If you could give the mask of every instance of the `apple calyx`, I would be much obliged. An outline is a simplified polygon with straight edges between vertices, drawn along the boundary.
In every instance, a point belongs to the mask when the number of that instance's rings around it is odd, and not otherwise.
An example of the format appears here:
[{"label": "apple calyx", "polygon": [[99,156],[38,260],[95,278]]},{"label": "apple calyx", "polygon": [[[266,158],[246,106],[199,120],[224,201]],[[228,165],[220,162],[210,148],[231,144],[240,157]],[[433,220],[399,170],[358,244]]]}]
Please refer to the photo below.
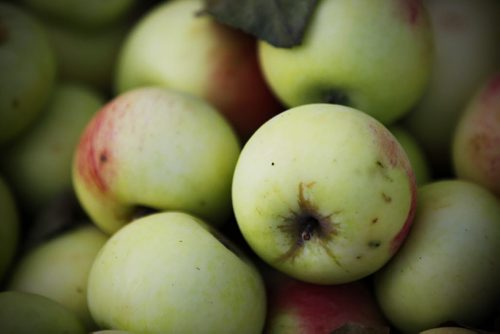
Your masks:
[{"label": "apple calyx", "polygon": [[310,188],[314,186],[315,182],[306,183],[300,182],[298,188],[298,201],[299,211],[291,210],[290,216],[281,216],[285,224],[277,226],[293,237],[295,241],[288,251],[284,255],[279,258],[279,261],[284,261],[295,258],[303,248],[307,242],[317,241],[333,259],[337,262],[334,254],[328,249],[327,244],[337,233],[337,224],[331,219],[334,214],[325,215],[321,214],[317,208],[305,195],[305,188]]}]

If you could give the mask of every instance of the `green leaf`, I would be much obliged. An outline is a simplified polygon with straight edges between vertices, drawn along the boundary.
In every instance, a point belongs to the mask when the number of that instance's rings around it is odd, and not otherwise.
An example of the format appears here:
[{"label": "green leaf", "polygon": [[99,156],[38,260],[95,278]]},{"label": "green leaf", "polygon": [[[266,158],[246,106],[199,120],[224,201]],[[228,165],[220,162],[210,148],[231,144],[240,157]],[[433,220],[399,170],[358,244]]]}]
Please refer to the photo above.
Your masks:
[{"label": "green leaf", "polygon": [[211,15],[219,22],[241,30],[273,45],[277,47],[289,48],[301,44],[304,34],[314,10],[316,7],[318,0],[205,0],[205,9],[201,12]]}]

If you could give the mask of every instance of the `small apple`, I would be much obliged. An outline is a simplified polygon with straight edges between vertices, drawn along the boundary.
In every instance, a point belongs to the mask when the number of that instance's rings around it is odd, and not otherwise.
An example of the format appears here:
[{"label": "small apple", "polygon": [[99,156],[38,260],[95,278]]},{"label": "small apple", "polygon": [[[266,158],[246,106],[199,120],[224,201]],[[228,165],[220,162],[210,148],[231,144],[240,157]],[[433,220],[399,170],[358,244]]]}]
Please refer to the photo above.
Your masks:
[{"label": "small apple", "polygon": [[259,43],[259,54],[265,78],[272,89],[288,108],[310,103],[336,103],[350,106],[366,112],[385,124],[392,123],[406,114],[421,96],[427,84],[431,69],[432,51],[432,34],[427,13],[420,0],[377,0],[347,1],[325,0],[319,2],[310,20],[301,45],[290,48],[275,47],[263,41]]},{"label": "small apple", "polygon": [[413,134],[408,131],[404,126],[394,124],[388,127],[388,128],[398,141],[405,151],[408,156],[414,172],[417,185],[420,186],[431,181],[431,170],[427,156],[422,147]]},{"label": "small apple", "polygon": [[251,261],[210,225],[189,214],[170,211],[146,216],[135,220],[116,232],[106,243],[98,255],[91,269],[88,285],[88,303],[92,315],[101,329],[117,329],[141,333],[261,333],[264,325],[266,310],[266,294],[262,277]]},{"label": "small apple", "polygon": [[0,333],[19,334],[29,333],[44,334],[62,334],[66,333],[77,334],[85,334],[87,332],[76,315],[58,303],[45,297],[35,294],[16,291],[4,291],[0,293]]},{"label": "small apple", "polygon": [[15,199],[9,185],[4,181],[4,177],[0,177],[0,283],[2,283],[7,272],[10,268],[18,247],[20,228],[20,219],[18,211],[18,207]]},{"label": "small apple", "polygon": [[0,2],[0,132],[0,145],[4,145],[29,127],[36,119],[49,97],[54,85],[56,74],[56,63],[54,54],[46,35],[38,21],[20,6],[16,4]]},{"label": "small apple", "polygon": [[411,232],[402,247],[386,266],[374,274],[375,290],[378,302],[389,321],[402,332],[415,333],[448,322],[454,322],[470,326],[479,325],[493,313],[500,298],[500,201],[484,187],[467,181],[454,179],[435,181],[419,188],[419,202]]},{"label": "small apple", "polygon": [[229,121],[235,129],[243,142],[265,121],[281,111],[281,106],[268,87],[262,75],[257,56],[256,39],[240,31],[218,23],[210,16],[197,15],[203,8],[203,0],[172,0],[155,6],[140,19],[129,34],[120,53],[117,66],[115,85],[118,93],[140,86],[149,85],[159,85],[187,92],[205,99],[214,105]]},{"label": "small apple", "polygon": [[141,87],[119,95],[105,105],[91,120],[84,131],[76,150],[73,165],[73,181],[75,190],[81,204],[95,223],[106,232],[113,233],[131,220],[145,211],[182,210],[199,216],[214,224],[222,224],[232,215],[231,198],[231,178],[240,150],[238,138],[228,123],[217,110],[201,98],[159,87]]},{"label": "small apple", "polygon": [[500,64],[500,2],[496,0],[425,0],[424,3],[430,15],[434,38],[435,49],[431,78],[424,94],[415,107],[406,117],[405,124],[421,144],[428,157],[431,168],[439,178],[453,177],[451,150],[453,132],[460,114],[476,89]]},{"label": "small apple", "polygon": [[403,149],[386,127],[369,115],[353,108],[330,104],[311,104],[292,108],[277,115],[260,127],[244,146],[237,163],[233,177],[232,194],[235,217],[245,239],[255,252],[266,262],[277,269],[297,279],[319,284],[337,284],[357,280],[374,272],[384,265],[397,250],[408,232],[412,221],[416,198],[416,185],[410,163]]},{"label": "small apple", "polygon": [[109,237],[89,223],[61,233],[31,249],[18,260],[13,268],[7,288],[11,290],[35,293],[46,297],[58,302],[72,311],[79,317],[86,328],[90,329],[96,327],[87,306],[87,283],[89,271],[97,254]]},{"label": "small apple", "polygon": [[78,83],[58,82],[55,87],[48,102],[35,124],[31,126],[29,131],[16,139],[11,144],[3,153],[0,159],[0,168],[11,184],[14,191],[19,198],[22,206],[32,212],[39,210],[58,194],[71,186],[71,169],[73,153],[84,128],[93,116],[104,104],[104,97],[94,90]]},{"label": "small apple", "polygon": [[487,82],[480,86],[479,90],[470,101],[459,118],[457,126],[455,130],[452,145],[453,165],[456,175],[461,178],[476,182],[489,189],[500,197],[500,71],[486,80]]}]

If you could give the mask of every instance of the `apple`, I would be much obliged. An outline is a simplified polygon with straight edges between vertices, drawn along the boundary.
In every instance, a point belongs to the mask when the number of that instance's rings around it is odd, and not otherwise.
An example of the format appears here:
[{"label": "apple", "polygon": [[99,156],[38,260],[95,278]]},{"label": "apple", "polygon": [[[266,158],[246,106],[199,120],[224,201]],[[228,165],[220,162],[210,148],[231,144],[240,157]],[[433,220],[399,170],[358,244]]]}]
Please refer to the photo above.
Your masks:
[{"label": "apple", "polygon": [[309,22],[301,45],[290,48],[275,47],[264,41],[259,42],[259,57],[266,80],[275,93],[288,108],[310,103],[335,103],[350,106],[366,112],[385,124],[390,124],[404,116],[421,96],[427,84],[431,69],[432,51],[432,35],[428,15],[420,0],[383,0],[345,1],[325,0],[319,2]]},{"label": "apple", "polygon": [[408,156],[414,172],[417,185],[420,186],[431,181],[432,179],[430,165],[426,153],[414,135],[408,131],[406,127],[400,124],[394,124],[388,127],[388,128],[398,141],[405,151]]},{"label": "apple", "polygon": [[388,129],[373,117],[361,111],[345,106],[330,104],[310,104],[289,109],[272,118],[257,130],[242,149],[234,173],[232,188],[233,207],[237,223],[245,239],[258,256],[273,267],[297,279],[318,284],[338,284],[356,280],[371,274],[381,267],[395,254],[409,230],[412,221],[416,198],[416,186],[413,172],[406,153]]},{"label": "apple", "polygon": [[44,32],[39,22],[21,7],[16,4],[1,2],[0,7],[0,134],[0,145],[4,145],[29,127],[36,119],[49,97],[54,85],[56,74],[56,63],[54,53]]},{"label": "apple", "polygon": [[10,269],[13,259],[16,254],[19,241],[20,227],[20,219],[17,204],[9,185],[5,181],[3,176],[0,176],[0,283],[2,283],[8,270]]},{"label": "apple", "polygon": [[89,271],[98,252],[107,240],[109,238],[95,226],[87,223],[58,234],[52,238],[44,241],[28,251],[16,262],[7,286],[9,290],[21,291],[39,294],[57,302],[74,312],[88,329],[95,328],[94,323],[87,306],[87,282]]},{"label": "apple", "polygon": [[134,8],[136,1],[132,0],[109,0],[105,1],[97,0],[90,0],[84,2],[77,0],[21,0],[22,4],[39,15],[44,16],[52,20],[62,22],[65,24],[82,29],[99,29],[127,16]]},{"label": "apple", "polygon": [[115,84],[117,92],[121,93],[132,88],[147,85],[158,85],[186,92],[204,98],[215,106],[229,120],[243,142],[265,121],[281,111],[281,106],[268,87],[262,75],[257,56],[256,39],[240,31],[221,24],[208,15],[197,15],[203,7],[203,0],[174,0],[162,3],[148,11],[135,25],[127,37],[119,56],[116,72]]},{"label": "apple", "polygon": [[80,334],[88,333],[75,314],[55,301],[36,294],[14,291],[4,291],[0,293],[0,333],[19,334],[29,333],[46,334],[61,334],[65,333]]},{"label": "apple", "polygon": [[500,197],[500,71],[486,79],[487,82],[480,86],[479,90],[469,102],[460,116],[454,134],[452,145],[453,166],[457,177],[476,182],[489,189]]},{"label": "apple", "polygon": [[252,262],[227,239],[207,223],[187,213],[170,211],[148,215],[133,221],[112,235],[97,256],[91,270],[88,283],[88,303],[92,315],[101,329],[117,329],[140,333],[261,333],[264,325],[266,309],[266,294],[262,277]]},{"label": "apple", "polygon": [[15,193],[20,199],[20,204],[23,208],[33,212],[42,209],[53,197],[72,186],[71,174],[73,153],[84,128],[93,116],[105,103],[104,97],[98,92],[79,83],[63,82],[58,82],[53,89],[51,96],[35,124],[31,126],[28,132],[14,140],[10,146],[5,149],[0,160],[0,168],[11,184]]},{"label": "apple", "polygon": [[480,325],[496,310],[496,305],[500,299],[500,235],[500,201],[486,188],[468,181],[453,179],[434,181],[419,188],[419,202],[411,232],[402,247],[386,266],[374,274],[375,291],[379,305],[390,322],[402,332],[413,333],[434,327],[447,322],[453,322],[471,326]]},{"label": "apple", "polygon": [[275,333],[328,334],[345,326],[353,325],[376,329],[389,328],[388,323],[384,318],[367,283],[363,281],[356,281],[348,283],[335,285],[317,285],[296,280],[284,275],[271,283],[268,289],[268,309],[265,333]]},{"label": "apple", "polygon": [[451,150],[453,133],[458,119],[467,102],[478,87],[492,71],[500,66],[500,3],[496,0],[426,0],[424,3],[430,15],[433,30],[435,47],[433,67],[430,81],[424,94],[415,107],[406,117],[405,123],[420,143],[426,152],[433,171],[440,178],[453,177]]},{"label": "apple", "polygon": [[113,233],[138,215],[151,211],[178,210],[189,212],[217,225],[223,224],[232,215],[231,198],[231,181],[235,165],[241,149],[236,135],[230,125],[216,109],[203,99],[184,93],[158,87],[140,87],[121,94],[112,99],[95,115],[86,127],[77,146],[73,162],[73,184],[80,203],[94,222],[106,232]]}]

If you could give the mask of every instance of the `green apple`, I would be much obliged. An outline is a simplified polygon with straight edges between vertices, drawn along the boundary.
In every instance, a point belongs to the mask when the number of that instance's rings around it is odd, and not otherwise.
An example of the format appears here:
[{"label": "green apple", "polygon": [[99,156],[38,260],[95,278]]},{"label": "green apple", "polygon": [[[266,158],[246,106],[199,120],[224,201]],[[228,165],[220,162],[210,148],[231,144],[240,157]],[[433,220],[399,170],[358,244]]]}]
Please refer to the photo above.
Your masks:
[{"label": "green apple", "polygon": [[416,186],[412,168],[404,150],[385,126],[370,115],[353,108],[330,104],[309,104],[287,110],[274,117],[259,128],[244,146],[237,163],[233,177],[232,194],[235,217],[245,239],[255,252],[271,266],[297,279],[319,284],[337,284],[357,280],[374,272],[384,265],[398,249],[409,230],[412,221],[416,198]]},{"label": "green apple", "polygon": [[63,22],[72,26],[87,29],[98,29],[111,24],[127,16],[134,8],[136,1],[132,0],[89,0],[85,1],[75,0],[20,0],[24,5],[35,12],[39,15],[43,15],[52,20]]},{"label": "green apple", "polygon": [[476,182],[489,189],[500,197],[500,71],[488,78],[485,83],[481,85],[476,93],[464,109],[458,120],[453,139],[452,146],[453,167],[455,172],[458,177]]},{"label": "green apple", "polygon": [[203,7],[203,0],[173,0],[164,2],[153,8],[140,19],[129,34],[120,53],[116,71],[115,89],[120,93],[139,86],[150,85],[158,85],[183,91],[204,98],[214,105],[230,122],[243,142],[265,121],[281,110],[281,106],[268,87],[262,75],[257,57],[256,39],[240,31],[218,23],[209,15],[197,15]]},{"label": "green apple", "polygon": [[403,332],[413,333],[438,326],[449,321],[471,326],[480,325],[496,310],[496,306],[500,298],[500,236],[500,201],[485,188],[467,181],[454,179],[436,181],[422,186],[419,190],[419,202],[411,232],[400,250],[387,265],[375,274],[375,290],[378,302],[387,318],[398,329]]},{"label": "green apple", "polygon": [[431,69],[432,59],[432,34],[429,20],[425,9],[419,0],[376,0],[348,1],[324,0],[319,2],[309,22],[301,45],[290,48],[275,47],[263,41],[259,45],[259,54],[265,77],[273,90],[286,106],[292,107],[309,103],[336,103],[350,106],[366,112],[385,124],[391,123],[405,115],[421,96],[427,84]]},{"label": "green apple", "polygon": [[87,283],[89,271],[97,254],[109,237],[89,223],[62,233],[42,243],[31,249],[18,260],[13,268],[7,288],[11,290],[35,293],[46,297],[58,302],[72,311],[77,315],[88,329],[94,328],[94,323],[87,306]]},{"label": "green apple", "polygon": [[397,125],[394,124],[388,127],[388,128],[402,146],[408,156],[414,172],[417,185],[420,186],[431,181],[431,170],[427,156],[421,145],[413,134],[409,132],[407,128],[399,124]]},{"label": "green apple", "polygon": [[58,194],[72,186],[71,169],[73,154],[82,131],[93,116],[105,103],[104,97],[96,91],[80,84],[67,82],[58,82],[55,87],[47,104],[36,122],[29,131],[18,138],[5,150],[0,160],[0,167],[11,184],[15,193],[19,197],[23,207],[31,211],[39,210]]},{"label": "green apple", "polygon": [[180,210],[192,213],[214,224],[222,224],[232,215],[231,198],[231,178],[240,150],[238,139],[228,122],[207,101],[188,94],[157,87],[142,87],[120,94],[110,101],[94,116],[85,129],[76,150],[73,165],[73,183],[80,202],[93,221],[106,232],[113,233],[138,215],[151,210]]},{"label": "green apple", "polygon": [[252,262],[227,239],[208,224],[189,214],[170,211],[146,216],[133,221],[111,236],[98,255],[91,269],[88,285],[88,301],[91,314],[102,329],[117,329],[140,333],[262,333],[266,311],[266,294],[262,277]]},{"label": "green apple", "polygon": [[35,120],[49,97],[54,85],[56,73],[56,63],[54,54],[46,35],[38,21],[18,5],[0,2],[0,132],[0,145],[4,144],[27,129]]},{"label": "green apple", "polygon": [[35,333],[40,334],[63,334],[67,333],[76,334],[85,334],[87,332],[75,314],[55,301],[36,294],[14,291],[4,291],[0,293],[0,333],[19,334]]},{"label": "green apple", "polygon": [[0,177],[0,283],[2,282],[7,272],[10,268],[18,247],[20,228],[20,219],[17,204],[9,185],[4,181],[4,177]]},{"label": "green apple", "polygon": [[429,84],[426,91],[414,110],[409,113],[405,122],[427,153],[432,170],[440,176],[449,177],[453,175],[451,157],[451,145],[454,129],[459,116],[467,103],[478,87],[492,71],[500,66],[500,2],[496,0],[425,0],[425,4],[430,14],[435,43],[434,64]]}]

